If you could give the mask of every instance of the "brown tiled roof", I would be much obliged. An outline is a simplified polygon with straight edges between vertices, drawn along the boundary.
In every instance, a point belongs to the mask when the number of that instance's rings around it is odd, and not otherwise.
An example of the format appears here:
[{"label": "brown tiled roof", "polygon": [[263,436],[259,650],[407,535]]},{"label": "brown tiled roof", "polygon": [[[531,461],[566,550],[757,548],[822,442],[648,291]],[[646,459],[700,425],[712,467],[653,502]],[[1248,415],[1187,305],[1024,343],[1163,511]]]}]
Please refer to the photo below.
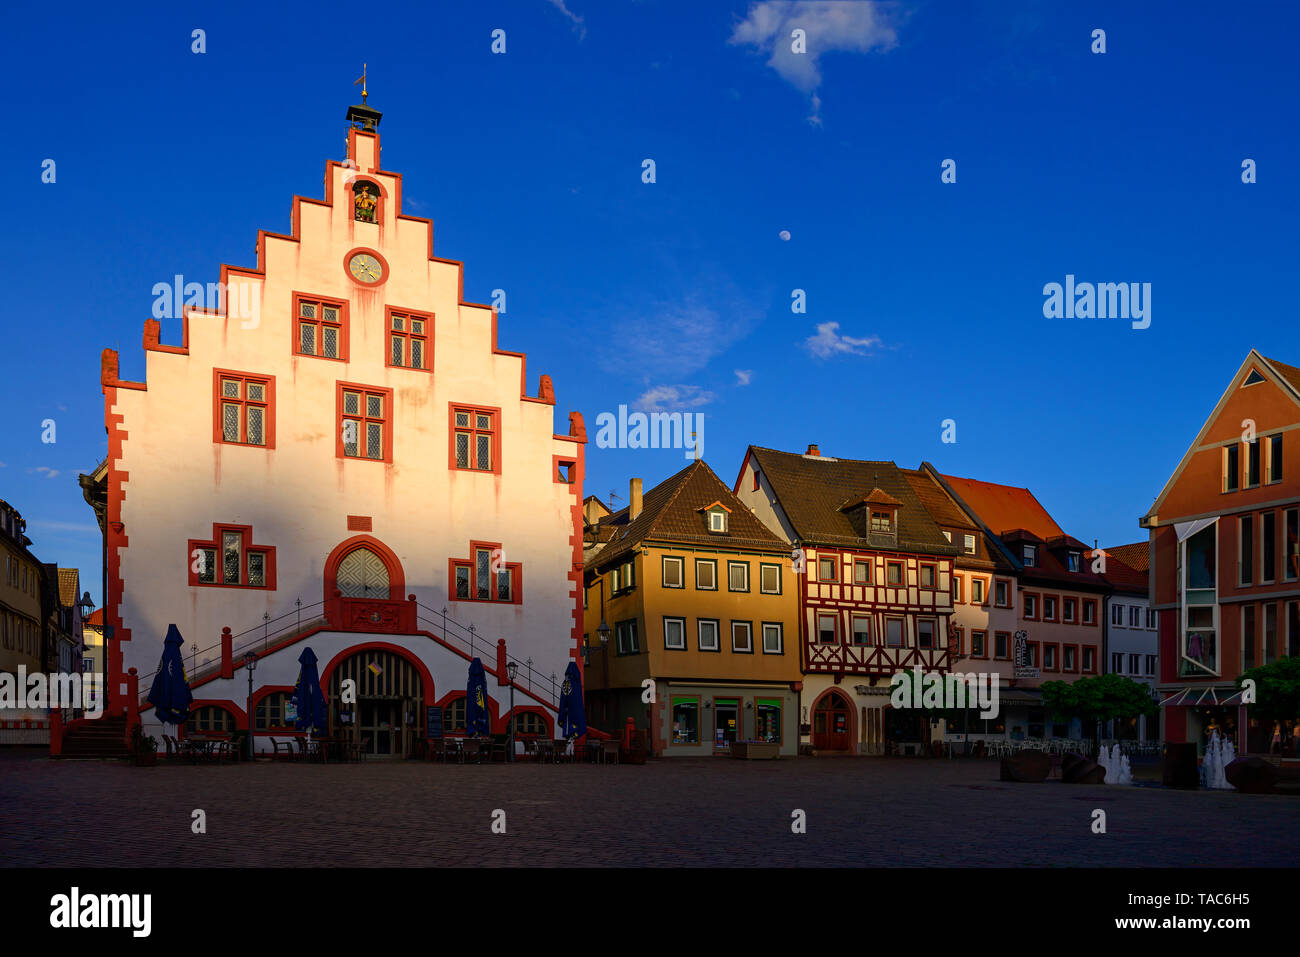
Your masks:
[{"label": "brown tiled roof", "polygon": [[[610,562],[627,554],[645,541],[697,544],[785,553],[790,546],[776,536],[736,497],[703,460],[697,460],[645,493],[640,514],[629,522],[627,507],[600,521],[600,532],[608,529],[611,538],[608,544],[585,562],[587,568],[604,567]],[[719,501],[730,509],[726,533],[709,533],[704,508]]]},{"label": "brown tiled roof", "polygon": [[[1103,577],[1117,590],[1132,594],[1148,594],[1148,574],[1142,571],[1138,571],[1118,557],[1116,549],[1104,549],[1106,556],[1106,567]],[[1094,553],[1090,550],[1087,555],[1090,568]],[[1146,553],[1146,543],[1141,543],[1144,557]]]},{"label": "brown tiled roof", "polygon": [[[750,455],[771,486],[798,539],[804,542],[863,546],[948,555],[958,555],[961,549],[947,541],[902,470],[893,461],[867,461],[803,455],[750,446]],[[865,497],[875,488],[899,501],[896,538],[871,534],[865,539],[859,535],[850,514],[839,510],[842,503]]]},{"label": "brown tiled roof", "polygon": [[67,608],[76,604],[80,597],[78,593],[79,581],[79,569],[72,569],[59,568],[57,573],[60,604]]},{"label": "brown tiled roof", "polygon": [[911,470],[903,469],[904,474],[926,509],[940,526],[973,532],[983,543],[981,557],[962,554],[961,564],[966,565],[994,567],[1010,571],[1015,567],[1007,559],[997,541],[983,532],[976,523],[958,507],[926,469]]},{"label": "brown tiled roof", "polygon": [[1134,570],[1143,573],[1149,573],[1150,555],[1150,549],[1148,540],[1135,543],[1103,548],[1107,555],[1115,557]]},{"label": "brown tiled roof", "polygon": [[1284,379],[1294,388],[1300,392],[1300,368],[1269,358],[1265,357],[1266,360],[1276,373]]}]

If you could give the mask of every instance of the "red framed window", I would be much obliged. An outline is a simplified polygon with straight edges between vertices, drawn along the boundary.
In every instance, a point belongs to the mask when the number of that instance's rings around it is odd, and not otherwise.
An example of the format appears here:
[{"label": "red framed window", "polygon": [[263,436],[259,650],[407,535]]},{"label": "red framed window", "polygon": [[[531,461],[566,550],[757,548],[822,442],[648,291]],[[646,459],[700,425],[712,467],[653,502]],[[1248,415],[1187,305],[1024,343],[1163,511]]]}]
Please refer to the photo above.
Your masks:
[{"label": "red framed window", "polygon": [[964,627],[959,626],[953,626],[952,631],[952,636],[950,640],[950,651],[953,658],[965,657]]},{"label": "red framed window", "polygon": [[1048,642],[1043,644],[1043,663],[1042,668],[1046,671],[1060,671],[1059,648],[1059,644]]},{"label": "red framed window", "polygon": [[337,395],[338,431],[336,453],[339,458],[355,458],[392,463],[392,389],[339,382]]},{"label": "red framed window", "polygon": [[1077,645],[1067,644],[1062,646],[1062,670],[1069,673],[1077,673],[1079,666],[1079,648]]},{"label": "red framed window", "polygon": [[252,526],[214,523],[212,527],[212,538],[205,540],[190,539],[187,544],[188,584],[192,586],[236,587],[276,590],[276,572],[275,547],[253,543]]},{"label": "red framed window", "polygon": [[1039,616],[1038,605],[1039,597],[1038,593],[1022,592],[1023,606],[1023,616],[1025,620],[1037,620]]},{"label": "red framed window", "polygon": [[1082,621],[1084,625],[1097,626],[1097,601],[1090,599],[1084,599],[1082,606]]},{"label": "red framed window", "polygon": [[216,369],[214,373],[214,442],[275,448],[274,408],[275,376],[262,376],[228,370]]},{"label": "red framed window", "polygon": [[984,659],[989,657],[988,640],[988,634],[986,630],[972,630],[971,635],[971,657]]},{"label": "red framed window", "polygon": [[347,361],[347,310],[345,302],[298,294],[294,294],[294,354]]},{"label": "red framed window", "polygon": [[432,357],[429,345],[429,336],[432,329],[433,315],[406,310],[399,310],[388,307],[386,311],[388,335],[386,363],[389,367],[417,369],[431,371]]},{"label": "red framed window", "polygon": [[496,408],[452,405],[450,410],[451,432],[450,467],[454,469],[500,473],[500,410]]},{"label": "red framed window", "polygon": [[522,604],[522,563],[505,562],[505,552],[500,543],[471,542],[469,559],[449,559],[449,597],[454,601],[481,601],[514,604]]}]

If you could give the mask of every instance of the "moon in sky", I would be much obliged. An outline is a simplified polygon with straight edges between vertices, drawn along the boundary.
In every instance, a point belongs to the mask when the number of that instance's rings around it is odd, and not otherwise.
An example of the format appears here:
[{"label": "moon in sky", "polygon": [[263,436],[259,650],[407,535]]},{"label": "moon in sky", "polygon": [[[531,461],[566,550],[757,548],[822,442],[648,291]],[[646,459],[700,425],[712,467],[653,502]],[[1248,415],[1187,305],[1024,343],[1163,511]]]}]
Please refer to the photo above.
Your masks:
[{"label": "moon in sky", "polygon": [[782,241],[786,241],[788,242],[791,238],[791,233],[787,230],[783,230],[779,232],[779,237]]}]

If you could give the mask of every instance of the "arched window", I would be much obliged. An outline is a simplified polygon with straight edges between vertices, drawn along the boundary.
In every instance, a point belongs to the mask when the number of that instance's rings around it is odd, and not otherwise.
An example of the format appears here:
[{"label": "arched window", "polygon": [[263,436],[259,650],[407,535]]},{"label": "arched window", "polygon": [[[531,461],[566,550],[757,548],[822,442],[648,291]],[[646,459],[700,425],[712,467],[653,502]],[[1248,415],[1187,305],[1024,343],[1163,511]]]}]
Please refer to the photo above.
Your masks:
[{"label": "arched window", "polygon": [[381,198],[379,188],[371,182],[358,181],[353,185],[354,199],[354,220],[361,222],[378,223],[378,209]]},{"label": "arched window", "polygon": [[463,733],[466,729],[466,698],[461,695],[444,707],[444,731]]},{"label": "arched window", "polygon": [[294,722],[287,719],[287,708],[291,696],[291,692],[273,692],[260,699],[255,709],[255,729],[259,731],[293,729]]},{"label": "arched window", "polygon": [[235,730],[235,722],[234,715],[224,708],[217,706],[203,706],[194,710],[190,715],[186,723],[186,734],[198,733],[230,732]]},{"label": "arched window", "polygon": [[521,711],[512,716],[510,723],[513,727],[516,737],[541,736],[547,732],[547,727],[544,719],[540,714],[530,711]]}]

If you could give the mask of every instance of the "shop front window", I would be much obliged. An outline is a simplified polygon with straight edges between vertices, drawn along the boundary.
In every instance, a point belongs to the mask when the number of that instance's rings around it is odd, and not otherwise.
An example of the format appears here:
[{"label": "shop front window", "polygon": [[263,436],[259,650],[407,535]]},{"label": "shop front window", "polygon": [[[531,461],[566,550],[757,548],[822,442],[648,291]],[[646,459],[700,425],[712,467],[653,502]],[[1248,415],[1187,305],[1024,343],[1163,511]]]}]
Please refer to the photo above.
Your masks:
[{"label": "shop front window", "polygon": [[774,743],[782,743],[782,715],[781,702],[777,700],[759,699],[756,704],[756,740]]},{"label": "shop front window", "polygon": [[699,744],[699,698],[673,698],[672,705],[673,736],[671,741],[675,744]]}]

